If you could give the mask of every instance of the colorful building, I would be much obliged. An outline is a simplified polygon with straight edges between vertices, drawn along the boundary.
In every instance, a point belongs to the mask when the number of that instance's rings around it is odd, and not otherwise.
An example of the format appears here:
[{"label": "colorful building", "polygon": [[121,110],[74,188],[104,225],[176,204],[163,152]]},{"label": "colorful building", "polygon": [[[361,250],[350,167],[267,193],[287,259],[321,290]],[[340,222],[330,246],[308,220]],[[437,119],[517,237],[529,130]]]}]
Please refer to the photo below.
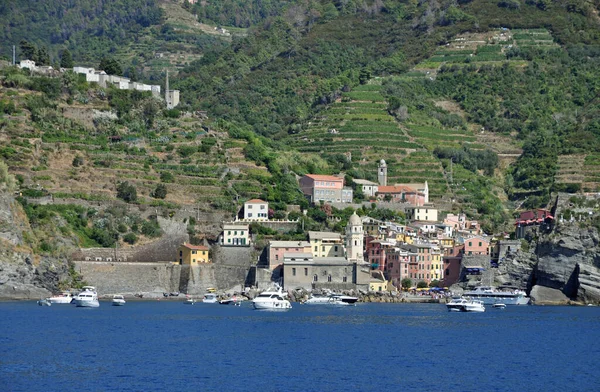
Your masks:
[{"label": "colorful building", "polygon": [[309,231],[309,241],[312,253],[314,258],[337,257],[344,257],[345,255],[344,243],[340,234],[333,232],[323,232]]},{"label": "colorful building", "polygon": [[307,174],[302,177],[299,182],[300,188],[301,190],[311,203],[327,202],[328,203],[352,203],[353,192],[352,189],[348,187],[344,187],[344,179],[342,178],[328,175],[323,175]]},{"label": "colorful building", "polygon": [[294,254],[292,253],[305,254],[310,253],[312,258],[310,243],[307,241],[270,241],[267,250],[267,257],[269,269],[273,270],[282,264],[284,260],[284,254]]},{"label": "colorful building", "polygon": [[179,247],[179,264],[184,265],[196,265],[210,262],[209,257],[209,248],[205,246],[197,246],[185,243]]}]

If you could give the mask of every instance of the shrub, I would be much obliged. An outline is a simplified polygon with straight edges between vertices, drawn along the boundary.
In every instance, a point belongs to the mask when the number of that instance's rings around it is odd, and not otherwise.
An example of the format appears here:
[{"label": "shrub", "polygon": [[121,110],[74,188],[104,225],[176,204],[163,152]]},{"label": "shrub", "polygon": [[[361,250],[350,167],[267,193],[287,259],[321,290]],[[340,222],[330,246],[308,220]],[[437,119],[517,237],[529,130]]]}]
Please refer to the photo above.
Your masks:
[{"label": "shrub", "polygon": [[79,155],[78,155],[74,157],[72,164],[72,166],[77,167],[82,166],[84,163],[84,158]]},{"label": "shrub", "polygon": [[117,187],[117,197],[129,203],[137,201],[137,191],[134,185],[131,184],[127,181],[120,183]]},{"label": "shrub", "polygon": [[141,229],[142,234],[143,234],[148,237],[159,237],[162,233],[159,224],[157,220],[150,220],[144,222]]},{"label": "shrub", "polygon": [[159,199],[165,199],[165,198],[167,194],[167,190],[166,185],[162,184],[158,184],[154,190],[154,191],[151,192],[151,197]]},{"label": "shrub", "polygon": [[130,232],[131,233],[128,233],[123,236],[123,240],[127,243],[132,245],[136,242],[138,238],[137,237],[134,233]]},{"label": "shrub", "polygon": [[173,182],[174,178],[173,174],[169,172],[161,172],[160,175],[160,180],[165,183],[169,183]]}]

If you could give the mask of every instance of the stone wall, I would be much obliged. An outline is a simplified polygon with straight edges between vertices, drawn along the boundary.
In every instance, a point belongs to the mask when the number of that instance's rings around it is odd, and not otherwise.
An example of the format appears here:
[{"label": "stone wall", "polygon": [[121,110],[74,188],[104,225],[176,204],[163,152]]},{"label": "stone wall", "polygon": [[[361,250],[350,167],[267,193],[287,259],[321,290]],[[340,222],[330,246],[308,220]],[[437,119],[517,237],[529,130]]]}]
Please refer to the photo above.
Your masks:
[{"label": "stone wall", "polygon": [[88,284],[96,286],[99,295],[108,295],[118,293],[124,294],[147,293],[158,293],[178,291],[180,286],[179,279],[181,266],[170,263],[152,263],[106,262],[74,261],[76,271],[80,273]]}]

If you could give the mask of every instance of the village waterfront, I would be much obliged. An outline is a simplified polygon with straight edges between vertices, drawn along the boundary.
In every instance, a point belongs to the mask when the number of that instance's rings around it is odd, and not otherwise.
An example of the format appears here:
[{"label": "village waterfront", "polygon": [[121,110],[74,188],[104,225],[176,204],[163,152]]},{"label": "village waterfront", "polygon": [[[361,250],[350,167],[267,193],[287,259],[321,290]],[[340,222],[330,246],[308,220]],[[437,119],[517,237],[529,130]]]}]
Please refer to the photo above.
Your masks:
[{"label": "village waterfront", "polygon": [[239,307],[203,304],[187,306],[177,301],[133,301],[122,307],[113,307],[104,301],[99,308],[85,309],[67,305],[40,307],[31,301],[0,303],[0,388],[6,391],[170,391],[231,391],[240,390],[283,391],[394,390],[491,391],[521,390],[525,385],[528,391],[595,390],[600,380],[595,359],[600,352],[600,307],[514,306],[501,310],[488,309],[485,313],[449,313],[443,304],[406,304],[362,303],[354,307],[332,308],[294,304],[291,310],[284,312],[255,311],[248,302]]}]

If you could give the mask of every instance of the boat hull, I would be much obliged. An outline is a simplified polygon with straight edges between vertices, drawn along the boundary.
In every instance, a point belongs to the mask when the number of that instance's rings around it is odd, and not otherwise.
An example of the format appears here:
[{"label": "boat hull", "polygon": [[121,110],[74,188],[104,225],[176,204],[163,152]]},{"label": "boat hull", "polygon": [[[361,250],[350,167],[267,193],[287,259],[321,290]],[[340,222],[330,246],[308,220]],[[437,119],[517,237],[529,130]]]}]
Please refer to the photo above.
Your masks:
[{"label": "boat hull", "polygon": [[122,300],[118,301],[113,300],[112,302],[112,306],[123,306],[125,305],[125,301]]},{"label": "boat hull", "polygon": [[254,309],[259,310],[286,310],[291,309],[291,305],[289,301],[285,300],[284,301],[270,302],[253,302],[253,305]]},{"label": "boat hull", "polygon": [[100,306],[99,302],[97,299],[89,300],[81,300],[76,299],[74,302],[76,306],[77,307],[81,307],[96,308]]},{"label": "boat hull", "polygon": [[522,295],[515,295],[511,294],[505,295],[476,295],[464,294],[463,296],[468,299],[482,301],[484,305],[492,305],[500,303],[507,305],[528,305],[530,301],[529,297]]},{"label": "boat hull", "polygon": [[73,298],[74,297],[51,297],[47,299],[47,300],[53,304],[70,304]]}]

